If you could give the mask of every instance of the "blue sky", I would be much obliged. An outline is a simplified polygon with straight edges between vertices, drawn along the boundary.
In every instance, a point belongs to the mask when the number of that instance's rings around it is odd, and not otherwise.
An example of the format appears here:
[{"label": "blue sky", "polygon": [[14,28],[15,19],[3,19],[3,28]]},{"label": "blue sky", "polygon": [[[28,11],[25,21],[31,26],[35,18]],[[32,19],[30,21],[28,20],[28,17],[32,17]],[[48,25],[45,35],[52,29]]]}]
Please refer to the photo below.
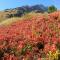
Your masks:
[{"label": "blue sky", "polygon": [[0,0],[0,10],[2,10],[12,8],[18,7],[26,5],[33,5],[38,4],[42,4],[46,6],[55,5],[59,10],[60,8],[60,0]]}]

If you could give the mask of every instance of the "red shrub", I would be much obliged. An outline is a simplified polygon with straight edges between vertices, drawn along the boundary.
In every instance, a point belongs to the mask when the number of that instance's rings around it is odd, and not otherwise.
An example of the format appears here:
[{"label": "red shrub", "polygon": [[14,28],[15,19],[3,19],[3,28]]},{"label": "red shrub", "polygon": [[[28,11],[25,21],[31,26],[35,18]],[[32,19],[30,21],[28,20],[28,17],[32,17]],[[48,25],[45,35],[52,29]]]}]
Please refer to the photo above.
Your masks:
[{"label": "red shrub", "polygon": [[[59,25],[57,21],[58,18],[60,13],[58,12],[54,12],[56,13],[49,14],[48,17],[43,16],[41,15],[42,16],[39,15],[35,16],[32,18],[28,20],[24,20],[15,22],[8,26],[0,26],[0,50],[1,50],[5,53],[2,55],[4,55],[4,59],[6,60],[10,60],[8,59],[13,60],[18,60],[18,59],[22,60],[23,59],[24,60],[24,58],[27,54],[27,51],[29,51],[29,54],[27,55],[30,55],[26,57],[27,60],[29,56],[32,57],[32,59],[34,59],[34,55],[37,54],[38,57],[35,57],[39,59],[37,60],[40,60],[40,57],[42,57],[41,54],[45,54],[46,55],[49,51],[53,51],[52,52],[57,50],[57,48],[56,43],[57,45],[59,41],[60,44],[60,34],[59,36],[60,32]],[[39,47],[41,46],[45,46],[43,47],[41,47],[41,49],[37,49],[38,47],[36,45],[39,43],[44,43],[42,44],[43,45],[39,44]],[[35,47],[36,49],[36,51],[34,51],[34,49]],[[5,54],[9,54],[7,56],[7,58]],[[39,52],[42,50],[43,53]],[[21,52],[25,54],[22,55]],[[2,56],[0,57],[1,59],[2,57]],[[47,21],[46,19],[47,17]],[[0,54],[2,54],[1,52]],[[22,58],[20,57],[22,56]],[[42,49],[43,48],[43,51]],[[33,51],[30,51],[31,50]]]}]

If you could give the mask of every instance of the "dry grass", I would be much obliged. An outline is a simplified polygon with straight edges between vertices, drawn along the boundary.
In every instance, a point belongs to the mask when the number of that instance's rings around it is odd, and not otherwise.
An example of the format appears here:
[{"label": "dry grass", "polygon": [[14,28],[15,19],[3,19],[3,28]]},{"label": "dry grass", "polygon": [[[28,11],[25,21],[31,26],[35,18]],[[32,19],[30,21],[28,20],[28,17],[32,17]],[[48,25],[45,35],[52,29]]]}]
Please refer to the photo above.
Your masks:
[{"label": "dry grass", "polygon": [[24,15],[25,16],[19,17],[15,17],[7,19],[1,19],[0,24],[1,25],[8,25],[12,23],[12,22],[16,22],[18,20],[28,20],[34,17],[40,16],[49,15],[47,13],[41,14],[43,13],[38,13],[33,12],[29,13]]},{"label": "dry grass", "polygon": [[12,17],[14,18],[10,18],[5,20],[1,22],[0,21],[0,25],[7,25],[11,24],[11,23],[16,21],[21,19],[17,17]]},{"label": "dry grass", "polygon": [[11,14],[14,14],[18,11],[14,10],[9,10],[11,11],[0,11],[0,22],[7,19],[8,17],[7,16]]}]

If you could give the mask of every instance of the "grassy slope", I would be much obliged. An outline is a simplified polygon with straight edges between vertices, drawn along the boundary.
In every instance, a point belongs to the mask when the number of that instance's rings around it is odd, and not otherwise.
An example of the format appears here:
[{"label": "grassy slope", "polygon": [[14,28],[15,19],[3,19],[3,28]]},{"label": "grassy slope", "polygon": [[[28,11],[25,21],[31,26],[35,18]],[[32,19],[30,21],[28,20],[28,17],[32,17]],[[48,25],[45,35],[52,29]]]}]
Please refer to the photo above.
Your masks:
[{"label": "grassy slope", "polygon": [[45,14],[39,13],[32,12],[30,13],[23,15],[25,16],[19,17],[15,17],[3,20],[3,18],[1,22],[0,20],[0,25],[10,25],[12,22],[16,22],[18,20],[28,20],[35,16],[36,18],[37,15],[42,16],[42,15],[47,16],[49,14],[47,13],[43,13]]},{"label": "grassy slope", "polygon": [[16,21],[21,19],[17,17],[12,17],[14,18],[5,19],[5,20],[0,22],[0,25],[7,25],[11,24],[11,23]]},{"label": "grassy slope", "polygon": [[14,10],[12,11],[6,11],[8,12],[4,11],[0,11],[0,22],[5,20],[9,17],[6,17],[11,14],[15,14],[17,12]]}]

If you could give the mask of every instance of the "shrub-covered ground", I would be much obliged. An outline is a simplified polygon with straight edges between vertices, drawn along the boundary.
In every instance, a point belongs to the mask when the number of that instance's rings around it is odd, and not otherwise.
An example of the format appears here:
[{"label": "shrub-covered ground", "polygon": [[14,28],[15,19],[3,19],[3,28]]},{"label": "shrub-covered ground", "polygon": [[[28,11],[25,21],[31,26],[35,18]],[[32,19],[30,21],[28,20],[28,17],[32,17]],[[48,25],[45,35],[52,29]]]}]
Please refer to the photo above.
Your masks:
[{"label": "shrub-covered ground", "polygon": [[53,13],[47,14],[40,14],[36,13],[36,15],[31,14],[33,15],[29,18],[27,15],[25,18],[26,19],[16,21],[9,25],[1,25],[0,28],[0,60],[60,60],[60,11],[58,11]]}]

